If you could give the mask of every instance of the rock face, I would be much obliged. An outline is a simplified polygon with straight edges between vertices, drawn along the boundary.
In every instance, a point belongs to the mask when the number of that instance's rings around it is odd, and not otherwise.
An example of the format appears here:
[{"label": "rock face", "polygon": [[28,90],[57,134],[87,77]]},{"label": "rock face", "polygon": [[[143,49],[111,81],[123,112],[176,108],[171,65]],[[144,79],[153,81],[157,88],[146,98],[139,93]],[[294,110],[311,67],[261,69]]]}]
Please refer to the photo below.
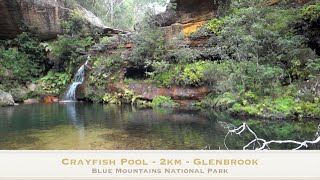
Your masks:
[{"label": "rock face", "polygon": [[156,16],[155,19],[156,23],[160,26],[165,27],[167,39],[172,39],[173,36],[179,33],[181,33],[186,35],[196,31],[198,27],[202,26],[206,21],[211,19],[216,16],[216,14],[218,7],[217,1],[213,0],[172,0],[171,3],[175,6],[175,10],[171,9],[167,10],[167,11]]},{"label": "rock face", "polygon": [[22,15],[19,12],[19,7],[18,2],[9,0],[0,0],[0,39],[5,38],[12,38],[21,31],[19,28],[21,26],[20,21],[22,19]]},{"label": "rock face", "polygon": [[[36,32],[40,39],[45,40],[51,39],[62,33],[61,22],[66,19],[72,10],[65,6],[67,0],[0,0],[0,39],[4,39],[13,38],[21,32],[21,27],[25,25],[30,28]],[[88,22],[94,26],[102,29],[104,28],[103,24],[100,19],[95,16],[90,12],[83,8],[78,5],[78,9],[84,16],[88,21]]]},{"label": "rock face", "polygon": [[[153,100],[155,97],[160,96],[168,96],[172,98],[174,100],[199,100],[208,95],[209,91],[210,90],[206,87],[191,88],[183,87],[161,88],[160,88],[153,84],[139,83],[130,83],[128,87],[134,94],[140,96],[141,99],[148,100]],[[109,87],[109,91],[112,92],[119,92],[124,91],[125,88],[121,85],[117,84],[119,85],[114,85]]]},{"label": "rock face", "polygon": [[7,106],[11,106],[15,105],[15,103],[11,94],[8,93],[1,90],[0,91],[0,107]]}]

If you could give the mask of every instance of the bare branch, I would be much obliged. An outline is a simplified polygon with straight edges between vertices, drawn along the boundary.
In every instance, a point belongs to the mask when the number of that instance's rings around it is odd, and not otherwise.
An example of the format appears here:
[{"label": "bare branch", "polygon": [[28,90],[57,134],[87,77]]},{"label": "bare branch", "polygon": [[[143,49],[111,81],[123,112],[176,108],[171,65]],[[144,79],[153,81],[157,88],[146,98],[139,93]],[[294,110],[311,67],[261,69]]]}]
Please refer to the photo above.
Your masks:
[{"label": "bare branch", "polygon": [[272,140],[268,141],[264,139],[258,137],[254,131],[245,123],[243,123],[240,127],[236,127],[232,124],[227,124],[229,123],[219,121],[220,125],[227,130],[227,133],[224,140],[224,144],[227,150],[228,148],[226,142],[228,136],[234,134],[240,135],[246,130],[255,137],[254,138],[253,140],[243,147],[243,150],[248,150],[248,148],[252,146],[255,147],[257,143],[258,144],[257,148],[254,149],[259,150],[270,150],[269,144],[294,144],[298,146],[292,150],[298,150],[304,147],[308,149],[308,146],[312,144],[316,144],[320,142],[320,124],[318,127],[318,131],[317,131],[315,136],[315,140],[311,141],[305,141],[301,142],[293,140]]}]

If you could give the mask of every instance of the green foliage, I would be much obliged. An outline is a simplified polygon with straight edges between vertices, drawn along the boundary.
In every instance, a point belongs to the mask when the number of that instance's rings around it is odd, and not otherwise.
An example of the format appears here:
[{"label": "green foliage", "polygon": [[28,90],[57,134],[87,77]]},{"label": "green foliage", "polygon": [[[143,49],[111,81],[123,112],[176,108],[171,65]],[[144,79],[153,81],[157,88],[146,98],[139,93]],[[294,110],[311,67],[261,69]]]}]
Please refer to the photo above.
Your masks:
[{"label": "green foliage", "polygon": [[314,4],[308,5],[302,8],[299,15],[300,15],[301,18],[306,21],[310,21],[311,22],[316,20],[320,18],[320,3],[316,3],[318,4]]},{"label": "green foliage", "polygon": [[75,9],[70,13],[70,14],[67,20],[62,22],[62,27],[64,31],[65,34],[71,35],[78,34],[88,35],[89,31],[87,29],[87,22],[82,15],[79,10]]},{"label": "green foliage", "polygon": [[209,67],[211,63],[208,61],[199,61],[197,62],[184,65],[180,64],[179,64],[174,67],[172,67],[166,72],[157,75],[153,78],[156,84],[160,85],[161,86],[168,87],[172,85],[189,86],[200,86],[204,84],[205,83],[204,78],[204,71]]},{"label": "green foliage", "polygon": [[52,55],[57,59],[56,64],[57,67],[63,67],[58,69],[58,70],[63,71],[67,71],[68,73],[72,74],[79,65],[85,61],[84,59],[80,58],[78,58],[82,55],[78,53],[84,52],[86,47],[90,46],[93,43],[93,39],[90,37],[70,36],[71,35],[60,35],[56,40],[49,44],[49,47],[51,50]]},{"label": "green foliage", "polygon": [[[150,68],[151,67],[155,71],[154,73],[164,72],[167,69],[163,68],[166,66],[166,62],[163,61],[166,52],[164,35],[162,30],[156,27],[154,27],[150,25],[145,25],[140,31],[133,36],[133,44],[135,45],[132,52],[132,58],[130,59],[133,64],[137,66],[142,66],[146,68]],[[159,66],[159,62],[160,64],[165,66]]]},{"label": "green foliage", "polygon": [[106,93],[103,97],[103,101],[104,103],[113,104],[121,104],[121,102],[117,96],[118,95],[109,94],[111,93]]},{"label": "green foliage", "polygon": [[62,35],[64,36],[58,36],[58,39],[50,44],[50,48],[53,55],[57,57],[67,56],[79,49],[77,48],[85,49],[83,48],[87,47],[93,43],[92,38],[90,37],[80,38],[82,37],[74,37],[66,35]]},{"label": "green foliage", "polygon": [[169,87],[173,84],[174,84],[173,80],[174,80],[175,69],[173,68],[172,68],[166,72],[164,72],[155,76],[153,79],[155,83],[159,86],[165,87]]},{"label": "green foliage", "polygon": [[217,35],[219,35],[219,34],[221,30],[223,25],[223,21],[219,19],[215,18],[213,19],[212,19],[204,26],[212,32]]},{"label": "green foliage", "polygon": [[204,81],[208,83],[215,92],[229,92],[227,91],[236,92],[240,92],[244,90],[250,90],[255,92],[268,93],[267,91],[273,91],[270,88],[274,87],[274,85],[279,85],[279,80],[283,75],[283,70],[278,67],[273,67],[270,65],[260,65],[250,61],[243,61],[239,62],[229,61],[219,63],[217,62],[211,64],[204,71]]},{"label": "green foliage", "polygon": [[114,55],[106,56],[96,56],[92,57],[91,62],[93,62],[92,68],[92,72],[89,77],[90,86],[97,87],[106,87],[112,78],[113,77],[117,76],[117,74],[120,68],[122,61],[121,57],[117,54],[112,54]]},{"label": "green foliage", "polygon": [[210,94],[201,101],[201,105],[205,107],[209,107],[221,110],[225,110],[230,108],[237,102],[237,98],[234,94],[227,92],[221,95],[217,96]]},{"label": "green foliage", "polygon": [[62,35],[58,35],[58,38],[54,41],[46,45],[48,50],[50,51],[54,59],[54,69],[57,71],[65,71],[69,73],[69,74],[73,74],[75,70],[87,60],[81,55],[86,52],[86,48],[93,44],[93,39],[90,35],[87,23],[84,19],[81,14],[78,10],[74,10],[68,18],[68,20],[64,21],[62,25],[65,32],[66,33]]},{"label": "green foliage", "polygon": [[35,77],[39,75],[39,71],[38,67],[29,60],[29,56],[15,48],[8,48],[10,49],[0,51],[0,61],[3,66],[10,71],[15,78],[16,79],[24,81],[31,80]]},{"label": "green foliage", "polygon": [[287,118],[291,117],[302,118],[311,118],[318,117],[320,114],[319,106],[320,107],[319,102],[300,101],[295,99],[294,97],[283,95],[285,96],[273,98],[267,96],[258,98],[254,103],[250,103],[246,98],[243,98],[242,103],[237,103],[232,106],[232,111],[239,113],[244,113],[250,115],[257,116],[261,116],[267,118]]},{"label": "green foliage", "polygon": [[309,76],[308,76],[311,80],[311,78],[315,78],[317,74],[318,76],[320,72],[320,58],[316,58],[318,59],[313,59],[309,60],[306,64],[307,68],[306,66],[306,71],[308,71]]},{"label": "green foliage", "polygon": [[180,48],[176,50],[174,50],[174,52],[169,55],[172,56],[175,62],[179,64],[189,63],[193,63],[194,62],[198,59],[201,59],[201,51],[197,50],[198,49],[184,48]]},{"label": "green foliage", "polygon": [[94,86],[90,85],[85,88],[85,96],[88,101],[91,101],[97,103],[103,102],[103,98],[106,94],[106,91],[105,86]]},{"label": "green foliage", "polygon": [[3,73],[8,72],[16,79],[22,81],[31,81],[40,76],[44,73],[45,69],[45,61],[46,59],[44,53],[44,48],[40,44],[39,40],[33,36],[29,33],[24,32],[16,37],[16,38],[12,40],[2,41],[3,47],[0,46],[0,62],[1,66],[0,75]]},{"label": "green foliage", "polygon": [[178,104],[171,100],[171,97],[163,96],[157,96],[157,97],[153,99],[152,104],[152,105],[154,108],[159,107],[169,107],[167,108],[177,107],[178,105]]},{"label": "green foliage", "polygon": [[236,9],[246,8],[253,7],[260,5],[262,5],[265,0],[250,0],[246,1],[240,0],[232,0],[231,3],[232,1],[231,6],[231,8]]},{"label": "green foliage", "polygon": [[176,84],[179,85],[185,86],[188,85],[199,86],[204,84],[203,77],[204,79],[204,71],[209,67],[211,63],[207,61],[201,61],[190,64],[188,64],[183,67],[176,67],[176,71],[180,73],[175,75],[177,75],[177,76],[175,80]]},{"label": "green foliage", "polygon": [[71,78],[67,73],[60,73],[52,71],[49,71],[47,75],[39,80],[38,81],[39,85],[41,89],[40,91],[43,93],[47,94],[51,94],[58,95],[65,89]]},{"label": "green foliage", "polygon": [[[232,14],[223,18],[224,20],[223,27],[218,36],[220,43],[217,48],[221,51],[220,53],[224,59],[232,59],[238,61],[251,61],[257,64],[269,64],[273,66],[277,66],[287,70],[290,80],[295,79],[305,79],[306,74],[301,72],[309,60],[316,58],[315,52],[305,45],[306,39],[302,36],[294,34],[294,30],[291,26],[291,24],[297,17],[297,10],[293,9],[282,9],[278,7],[265,7],[261,8],[253,7],[239,9]],[[296,67],[297,60],[300,61],[300,65]],[[296,69],[293,72],[292,69]]]}]

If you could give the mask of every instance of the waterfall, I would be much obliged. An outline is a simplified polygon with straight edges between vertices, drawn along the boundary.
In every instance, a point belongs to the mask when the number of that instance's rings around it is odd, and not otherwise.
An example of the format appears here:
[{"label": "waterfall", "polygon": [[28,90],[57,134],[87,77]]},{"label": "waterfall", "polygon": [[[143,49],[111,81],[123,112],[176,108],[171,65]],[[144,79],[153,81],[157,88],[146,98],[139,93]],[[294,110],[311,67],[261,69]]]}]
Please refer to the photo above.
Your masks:
[{"label": "waterfall", "polygon": [[67,90],[66,95],[65,93],[64,101],[76,101],[76,93],[77,87],[83,83],[85,79],[85,67],[88,63],[89,60],[87,60],[84,65],[81,66],[75,75],[74,80],[74,81],[69,87]]}]

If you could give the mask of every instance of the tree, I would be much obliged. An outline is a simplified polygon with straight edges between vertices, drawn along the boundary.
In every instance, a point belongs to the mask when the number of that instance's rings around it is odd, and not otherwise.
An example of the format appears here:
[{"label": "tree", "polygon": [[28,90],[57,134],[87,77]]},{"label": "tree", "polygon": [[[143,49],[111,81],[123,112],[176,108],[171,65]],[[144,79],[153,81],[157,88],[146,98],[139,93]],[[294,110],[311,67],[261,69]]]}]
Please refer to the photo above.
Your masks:
[{"label": "tree", "polygon": [[77,0],[80,4],[94,13],[104,21],[105,25],[115,28],[118,28],[130,30],[134,30],[134,25],[143,20],[146,16],[157,13],[160,8],[165,6],[167,1],[165,0],[141,0],[137,1],[133,0]]}]

